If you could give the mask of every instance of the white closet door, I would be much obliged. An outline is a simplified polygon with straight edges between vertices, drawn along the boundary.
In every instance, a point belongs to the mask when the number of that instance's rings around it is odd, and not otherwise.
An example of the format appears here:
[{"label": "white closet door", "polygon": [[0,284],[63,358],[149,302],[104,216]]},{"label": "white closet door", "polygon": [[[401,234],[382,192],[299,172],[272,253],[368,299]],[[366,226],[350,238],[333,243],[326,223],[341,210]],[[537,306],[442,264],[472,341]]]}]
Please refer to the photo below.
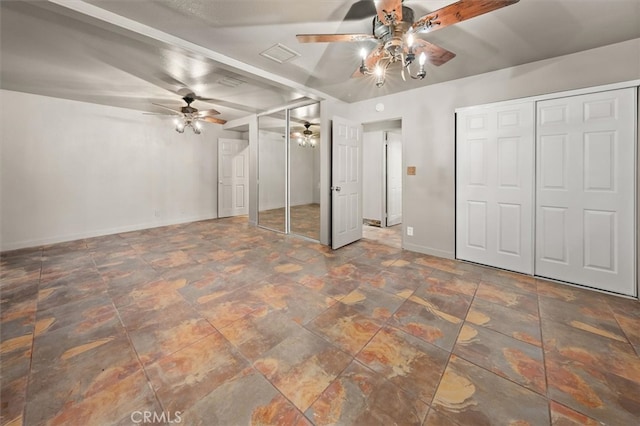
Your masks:
[{"label": "white closet door", "polygon": [[631,88],[537,102],[537,111],[536,254],[535,269],[536,275],[560,280],[627,295],[635,295],[635,128],[636,100],[635,89]]},{"label": "white closet door", "polygon": [[534,121],[534,105],[532,101],[525,103],[478,107],[458,112],[457,127],[456,254],[457,258],[529,274],[533,274],[533,217]]}]

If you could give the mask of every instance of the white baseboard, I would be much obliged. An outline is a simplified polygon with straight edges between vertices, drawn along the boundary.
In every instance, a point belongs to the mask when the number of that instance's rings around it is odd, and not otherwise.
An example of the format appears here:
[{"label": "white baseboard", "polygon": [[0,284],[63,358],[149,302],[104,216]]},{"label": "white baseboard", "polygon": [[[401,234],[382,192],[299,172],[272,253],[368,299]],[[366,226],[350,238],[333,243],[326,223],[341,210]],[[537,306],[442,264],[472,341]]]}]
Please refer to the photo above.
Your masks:
[{"label": "white baseboard", "polygon": [[157,221],[96,230],[70,234],[59,235],[51,237],[10,242],[6,243],[3,240],[0,247],[1,252],[34,247],[65,242],[73,241],[81,239],[97,237],[141,230],[193,222],[205,220],[216,219],[217,215],[205,215],[199,216],[184,217],[178,219]]},{"label": "white baseboard", "polygon": [[454,252],[445,251],[424,246],[403,242],[403,249],[410,251],[421,253],[438,257],[450,259],[454,259]]}]

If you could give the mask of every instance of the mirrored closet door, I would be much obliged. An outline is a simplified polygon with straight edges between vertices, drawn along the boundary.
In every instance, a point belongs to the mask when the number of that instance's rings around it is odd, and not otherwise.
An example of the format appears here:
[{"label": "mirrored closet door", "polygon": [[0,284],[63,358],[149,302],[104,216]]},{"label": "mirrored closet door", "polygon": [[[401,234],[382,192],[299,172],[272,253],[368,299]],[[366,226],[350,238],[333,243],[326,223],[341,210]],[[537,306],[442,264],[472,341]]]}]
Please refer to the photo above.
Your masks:
[{"label": "mirrored closet door", "polygon": [[319,240],[320,234],[320,109],[318,103],[280,111],[259,117],[259,141],[258,145],[259,206],[258,225],[279,232],[295,234],[314,240]]}]

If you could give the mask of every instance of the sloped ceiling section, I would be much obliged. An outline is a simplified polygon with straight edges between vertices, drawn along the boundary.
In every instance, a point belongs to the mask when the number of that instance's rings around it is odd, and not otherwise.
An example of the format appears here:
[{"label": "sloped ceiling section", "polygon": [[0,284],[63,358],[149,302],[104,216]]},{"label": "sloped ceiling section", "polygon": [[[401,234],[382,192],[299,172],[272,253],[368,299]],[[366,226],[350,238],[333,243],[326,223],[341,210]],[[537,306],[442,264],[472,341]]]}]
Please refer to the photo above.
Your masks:
[{"label": "sloped ceiling section", "polygon": [[[2,87],[11,89],[145,109],[152,102],[179,102],[179,94],[187,90],[221,101],[213,105],[230,119],[290,102],[294,99],[332,97],[351,102],[594,48],[640,37],[640,0],[527,0],[422,36],[426,40],[456,53],[457,57],[440,67],[428,66],[425,80],[403,82],[398,75],[389,77],[383,88],[378,88],[367,78],[350,78],[360,61],[358,54],[361,47],[372,47],[361,43],[299,44],[295,36],[301,33],[371,33],[371,0],[89,0],[85,1],[53,0],[49,2],[2,1]],[[79,5],[89,6],[135,22],[236,61],[234,66],[175,44],[148,37],[143,31],[130,31],[107,19],[95,19],[77,12]],[[417,17],[449,4],[453,0],[405,0],[404,5],[413,8]],[[297,53],[289,62],[277,63],[259,54],[279,43]],[[223,84],[226,78],[242,81],[241,85]]]},{"label": "sloped ceiling section", "polygon": [[165,43],[51,3],[43,2],[2,1],[1,14],[1,63],[0,86],[4,89],[128,108],[155,113],[165,113],[163,109],[152,105],[156,103],[176,108],[184,105],[181,98],[191,92],[210,101],[196,101],[194,105],[201,109],[216,108],[224,120],[230,120],[299,100],[307,99],[306,95],[292,88],[220,63],[192,51]]}]

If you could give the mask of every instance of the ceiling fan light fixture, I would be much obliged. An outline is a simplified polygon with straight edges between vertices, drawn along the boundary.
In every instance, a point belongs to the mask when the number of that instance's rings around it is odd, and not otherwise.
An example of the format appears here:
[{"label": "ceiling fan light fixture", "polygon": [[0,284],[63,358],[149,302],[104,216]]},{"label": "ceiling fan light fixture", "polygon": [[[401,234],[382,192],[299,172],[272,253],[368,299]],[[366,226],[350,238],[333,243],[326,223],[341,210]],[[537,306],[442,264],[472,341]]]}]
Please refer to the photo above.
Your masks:
[{"label": "ceiling fan light fixture", "polygon": [[376,79],[375,83],[377,87],[381,87],[384,85],[385,81],[385,71],[382,66],[379,64],[375,66],[374,74]]}]

